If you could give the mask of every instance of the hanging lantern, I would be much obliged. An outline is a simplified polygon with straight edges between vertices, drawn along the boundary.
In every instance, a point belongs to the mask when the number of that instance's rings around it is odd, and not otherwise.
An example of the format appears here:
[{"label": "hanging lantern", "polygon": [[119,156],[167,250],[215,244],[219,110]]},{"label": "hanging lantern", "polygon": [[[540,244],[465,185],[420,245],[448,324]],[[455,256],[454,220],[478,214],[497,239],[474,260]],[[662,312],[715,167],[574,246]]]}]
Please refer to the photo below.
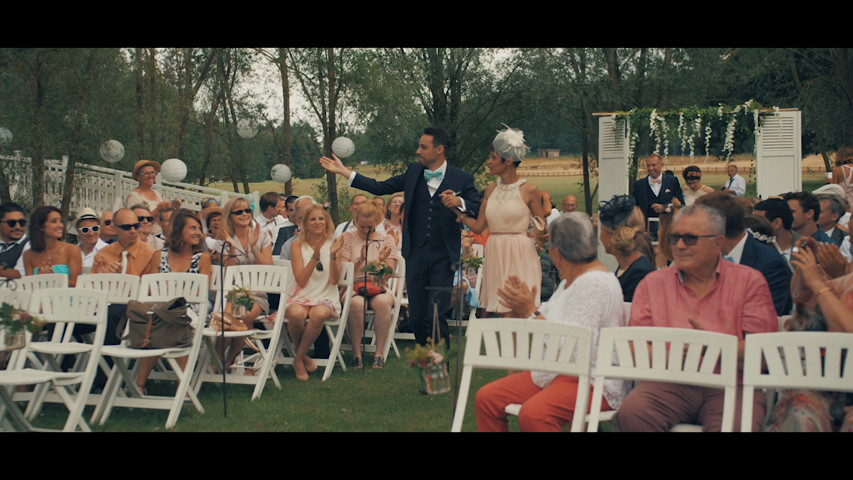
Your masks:
[{"label": "hanging lantern", "polygon": [[342,136],[335,139],[332,144],[332,151],[338,158],[343,159],[350,157],[354,152],[355,147],[351,139]]},{"label": "hanging lantern", "polygon": [[286,183],[291,180],[292,176],[291,169],[287,165],[281,164],[277,164],[272,167],[270,175],[273,180],[280,183]]},{"label": "hanging lantern", "polygon": [[164,180],[175,183],[176,182],[180,182],[186,177],[187,171],[186,164],[181,160],[176,158],[172,158],[164,161],[161,166],[160,174]]},{"label": "hanging lantern", "polygon": [[102,159],[108,163],[118,163],[124,156],[125,150],[122,144],[116,140],[107,140],[106,142],[102,143],[99,149],[99,153]]},{"label": "hanging lantern", "polygon": [[257,129],[251,120],[245,119],[240,119],[237,124],[237,131],[239,136],[243,138],[249,139],[254,137],[257,133]]}]

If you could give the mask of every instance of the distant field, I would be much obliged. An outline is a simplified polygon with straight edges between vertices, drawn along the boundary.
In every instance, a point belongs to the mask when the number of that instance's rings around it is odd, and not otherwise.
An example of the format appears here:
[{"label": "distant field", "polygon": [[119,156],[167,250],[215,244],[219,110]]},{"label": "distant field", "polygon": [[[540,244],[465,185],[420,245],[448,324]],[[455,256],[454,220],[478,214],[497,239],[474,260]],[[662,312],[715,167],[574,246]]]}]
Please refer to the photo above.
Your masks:
[{"label": "distant field", "polygon": [[[520,176],[534,184],[540,189],[550,193],[556,204],[567,194],[577,195],[579,202],[579,209],[583,210],[585,206],[582,190],[581,160],[574,157],[557,157],[555,158],[527,158],[519,169]],[[718,189],[728,178],[724,170],[726,164],[713,157],[705,161],[705,157],[696,157],[693,163],[703,169],[703,183]],[[809,192],[825,183],[822,160],[817,156],[813,155],[804,159],[803,188]],[[319,182],[325,182],[325,178],[297,179],[292,181],[294,195],[317,195]],[[250,183],[250,190],[264,192],[270,191],[284,192],[284,185],[271,180],[263,182]],[[680,171],[686,166],[691,164],[689,157],[668,157],[666,167],[673,170],[681,181]],[[381,168],[367,166],[356,169],[361,173],[381,180],[391,176]],[[338,190],[342,197],[350,197],[356,190],[348,187],[343,179],[338,177]],[[743,172],[752,163],[748,156],[735,156],[734,161]],[[231,191],[233,187],[230,182],[218,182],[209,186]],[[592,178],[590,187],[595,190],[597,179]],[[597,204],[597,198],[593,198],[593,205]],[[640,174],[645,175],[643,168]],[[749,183],[749,177],[744,175]]]}]

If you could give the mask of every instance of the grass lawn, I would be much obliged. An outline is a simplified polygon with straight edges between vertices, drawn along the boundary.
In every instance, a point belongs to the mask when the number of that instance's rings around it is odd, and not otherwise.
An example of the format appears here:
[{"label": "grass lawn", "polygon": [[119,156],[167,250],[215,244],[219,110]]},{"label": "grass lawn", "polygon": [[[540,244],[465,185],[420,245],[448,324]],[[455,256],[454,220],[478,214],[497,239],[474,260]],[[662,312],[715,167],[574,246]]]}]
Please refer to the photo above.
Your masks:
[{"label": "grass lawn", "polygon": [[[432,396],[419,393],[420,382],[417,369],[411,369],[404,359],[395,357],[392,349],[384,370],[371,370],[372,354],[365,354],[367,368],[361,371],[336,369],[326,382],[321,382],[322,368],[313,374],[308,382],[297,382],[291,367],[278,366],[276,371],[283,388],[278,389],[269,380],[260,399],[250,402],[253,386],[229,385],[224,389],[227,399],[227,416],[224,407],[222,386],[218,384],[204,384],[199,396],[206,413],[200,415],[190,403],[186,403],[177,424],[170,432],[449,432],[452,422],[454,392]],[[115,408],[105,426],[90,425],[94,432],[163,432],[168,411]],[[505,371],[475,370],[463,430],[476,431],[473,410],[473,395],[479,387],[490,381],[506,375]],[[55,404],[46,406],[33,424],[47,428],[61,428],[65,418],[64,407]],[[153,394],[170,387],[170,382],[149,381],[148,391]],[[87,407],[83,415],[88,422],[94,407]],[[412,343],[400,341],[401,352]],[[456,370],[453,362],[450,376],[453,382]],[[344,356],[349,361],[349,352]]]}]

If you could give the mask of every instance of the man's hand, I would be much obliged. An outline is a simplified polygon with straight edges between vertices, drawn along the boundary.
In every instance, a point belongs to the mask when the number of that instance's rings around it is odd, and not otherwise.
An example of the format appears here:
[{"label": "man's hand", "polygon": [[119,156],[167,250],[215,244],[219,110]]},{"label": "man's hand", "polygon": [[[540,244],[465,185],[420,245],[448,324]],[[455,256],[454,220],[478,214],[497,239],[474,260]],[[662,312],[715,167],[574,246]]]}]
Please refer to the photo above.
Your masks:
[{"label": "man's hand", "polygon": [[660,213],[664,210],[664,206],[663,205],[658,203],[655,203],[651,205],[652,208],[655,212]]},{"label": "man's hand", "polygon": [[442,202],[446,207],[450,208],[454,208],[459,209],[462,205],[462,201],[460,197],[458,197],[454,191],[448,189],[441,193],[440,195]]},{"label": "man's hand", "polygon": [[327,171],[340,175],[347,178],[352,174],[352,170],[346,167],[334,153],[331,158],[323,156],[319,160],[320,165]]}]

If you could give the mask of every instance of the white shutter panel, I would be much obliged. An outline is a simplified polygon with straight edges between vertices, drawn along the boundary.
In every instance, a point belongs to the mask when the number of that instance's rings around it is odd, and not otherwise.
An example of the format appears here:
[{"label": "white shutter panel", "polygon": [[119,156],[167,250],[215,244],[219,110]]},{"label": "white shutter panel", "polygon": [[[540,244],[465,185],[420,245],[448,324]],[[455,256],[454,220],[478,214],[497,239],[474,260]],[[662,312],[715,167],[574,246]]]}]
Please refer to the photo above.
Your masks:
[{"label": "white shutter panel", "polygon": [[802,158],[801,135],[801,111],[781,111],[775,114],[766,114],[761,116],[759,133],[757,138],[756,167],[757,192],[760,197],[765,199],[773,195],[778,195],[786,192],[802,190]]}]

